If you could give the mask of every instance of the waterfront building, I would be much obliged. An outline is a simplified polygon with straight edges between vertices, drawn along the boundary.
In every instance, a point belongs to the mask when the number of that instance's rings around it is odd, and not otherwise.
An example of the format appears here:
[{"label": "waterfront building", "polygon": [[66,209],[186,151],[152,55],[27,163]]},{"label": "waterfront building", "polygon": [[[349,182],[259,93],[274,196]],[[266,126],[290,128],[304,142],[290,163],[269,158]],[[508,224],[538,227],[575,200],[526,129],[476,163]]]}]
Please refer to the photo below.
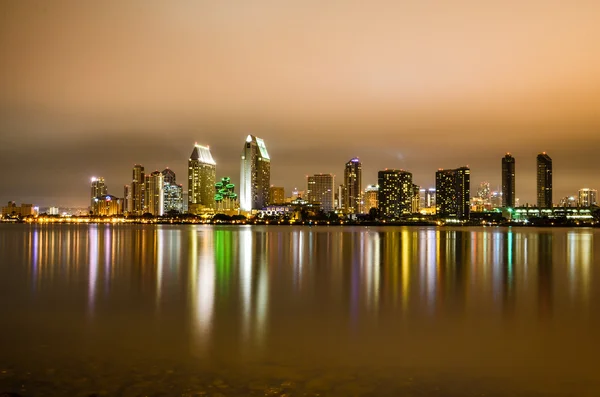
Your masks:
[{"label": "waterfront building", "polygon": [[126,215],[133,214],[133,196],[132,189],[130,185],[126,185],[124,186],[123,207],[123,211]]},{"label": "waterfront building", "polygon": [[456,169],[441,169],[436,172],[436,213],[441,217],[455,218],[461,220],[468,220],[470,215],[470,169],[467,167],[461,167]]},{"label": "waterfront building", "polygon": [[507,208],[515,208],[515,160],[513,156],[508,152],[502,159],[502,207]]},{"label": "waterfront building", "polygon": [[131,213],[134,215],[142,215],[145,211],[145,176],[144,167],[141,165],[137,164],[133,166],[133,171],[131,187],[131,192],[132,202],[131,206],[132,210]]},{"label": "waterfront building", "polygon": [[553,204],[552,195],[552,159],[548,156],[546,152],[542,152],[537,157],[537,206],[540,208],[552,208]]},{"label": "waterfront building", "polygon": [[334,211],[334,176],[331,174],[316,174],[307,177],[307,199],[310,204],[319,204],[321,209],[326,212]]},{"label": "waterfront building", "polygon": [[163,174],[157,170],[148,175],[145,176],[145,212],[152,214],[154,216],[162,216],[164,213],[164,189]]},{"label": "waterfront building", "polygon": [[595,189],[584,188],[579,190],[578,195],[578,206],[582,207],[598,206],[597,197],[597,190]]},{"label": "waterfront building", "polygon": [[200,145],[196,143],[188,161],[188,212],[194,214],[213,211],[215,207],[214,186],[216,182],[216,163],[213,158],[209,147]]},{"label": "waterfront building", "polygon": [[94,204],[92,208],[93,215],[100,216],[113,216],[122,214],[123,210],[123,200],[114,196],[110,195],[102,195],[94,199]]},{"label": "waterfront building", "polygon": [[249,212],[253,210],[259,210],[266,206],[269,200],[270,176],[270,168],[271,170],[270,158],[265,144],[263,140],[252,135],[248,135],[245,141],[241,157],[240,188],[240,210]]},{"label": "waterfront building", "polygon": [[94,198],[95,199],[96,198],[107,194],[107,188],[105,184],[105,181],[103,177],[92,177],[91,180],[91,195],[90,200],[91,206],[92,208],[95,202]]},{"label": "waterfront building", "polygon": [[355,214],[360,213],[362,196],[362,164],[358,158],[353,158],[345,164],[344,175],[344,187],[345,187],[342,198],[344,211],[349,214]]},{"label": "waterfront building", "polygon": [[269,203],[270,205],[275,204],[281,204],[285,203],[285,191],[284,187],[271,186],[269,190]]},{"label": "waterfront building", "polygon": [[372,208],[378,209],[379,205],[378,203],[379,185],[368,185],[365,189],[364,193],[363,202],[363,213],[369,213]]},{"label": "waterfront building", "polygon": [[412,213],[413,205],[412,205],[414,194],[413,190],[412,173],[402,170],[387,169],[378,172],[378,183],[379,187],[378,196],[378,204],[380,215],[384,217],[394,218]]},{"label": "waterfront building", "polygon": [[413,184],[412,189],[413,187],[412,194],[412,200],[411,207],[412,211],[410,211],[414,214],[418,213],[420,209],[420,186]]},{"label": "waterfront building", "polygon": [[163,211],[165,214],[171,211],[183,212],[183,187],[181,184],[177,184],[176,179],[176,174],[171,169],[167,168],[161,172],[163,176]]},{"label": "waterfront building", "polygon": [[32,216],[36,215],[36,207],[31,204],[23,203],[18,207],[14,201],[9,201],[7,205],[1,208],[2,217],[15,216],[25,217],[26,216]]}]

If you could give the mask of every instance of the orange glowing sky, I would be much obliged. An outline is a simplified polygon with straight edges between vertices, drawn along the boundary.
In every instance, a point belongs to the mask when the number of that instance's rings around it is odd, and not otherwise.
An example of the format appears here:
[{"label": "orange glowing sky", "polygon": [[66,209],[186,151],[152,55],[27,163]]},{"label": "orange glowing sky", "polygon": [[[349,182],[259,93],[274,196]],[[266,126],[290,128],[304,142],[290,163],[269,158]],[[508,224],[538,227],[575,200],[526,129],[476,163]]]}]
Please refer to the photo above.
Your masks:
[{"label": "orange glowing sky", "polygon": [[0,3],[0,165],[5,171],[0,178],[0,203],[11,199],[45,205],[87,205],[90,175],[105,176],[111,194],[122,196],[122,186],[130,181],[132,164],[142,163],[150,170],[171,167],[186,186],[186,163],[195,142],[211,145],[219,177],[229,175],[239,180],[239,155],[248,132],[264,138],[272,158],[272,184],[304,189],[306,174],[325,172],[341,176],[344,162],[357,155],[362,159],[364,184],[376,183],[377,169],[403,168],[413,172],[415,184],[432,187],[437,168],[472,167],[472,191],[483,180],[489,181],[495,190],[500,183],[500,159],[508,150],[517,158],[517,196],[522,204],[535,202],[535,155],[546,150],[554,161],[554,202],[584,187],[600,188],[596,151],[600,138],[600,1],[481,2],[385,1],[358,2],[340,1],[21,1],[6,0]]}]

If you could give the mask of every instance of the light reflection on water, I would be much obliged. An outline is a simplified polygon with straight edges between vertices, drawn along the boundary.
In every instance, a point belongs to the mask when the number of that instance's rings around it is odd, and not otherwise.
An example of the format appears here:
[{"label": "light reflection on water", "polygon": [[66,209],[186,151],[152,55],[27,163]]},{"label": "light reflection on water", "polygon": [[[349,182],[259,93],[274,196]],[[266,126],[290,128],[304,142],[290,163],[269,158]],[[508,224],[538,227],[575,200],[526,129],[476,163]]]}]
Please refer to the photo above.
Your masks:
[{"label": "light reflection on water", "polygon": [[126,367],[136,360],[214,371],[226,368],[244,368],[265,363],[309,369],[329,369],[338,367],[407,369],[520,379],[525,372],[544,378],[559,375],[580,379],[598,391],[597,353],[599,283],[593,272],[598,266],[598,231],[590,229],[468,228],[403,228],[147,226],[96,225],[82,226],[46,226],[0,225],[1,324],[6,336],[0,343],[0,366],[19,369],[49,365],[61,367],[84,357],[94,362],[107,362]]}]

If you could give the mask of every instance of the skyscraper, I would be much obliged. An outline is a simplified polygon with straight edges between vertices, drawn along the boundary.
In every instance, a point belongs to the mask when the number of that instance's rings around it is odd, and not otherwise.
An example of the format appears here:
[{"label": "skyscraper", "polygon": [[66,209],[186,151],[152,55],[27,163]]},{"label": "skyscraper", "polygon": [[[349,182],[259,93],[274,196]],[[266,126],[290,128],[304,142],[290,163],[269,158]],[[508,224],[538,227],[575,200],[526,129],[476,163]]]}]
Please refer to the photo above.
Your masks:
[{"label": "skyscraper", "polygon": [[588,207],[597,205],[597,190],[595,189],[584,188],[579,190],[578,195],[578,205],[581,207]]},{"label": "skyscraper", "polygon": [[125,185],[124,187],[123,212],[127,215],[132,214],[133,210],[133,202],[132,189],[130,185]]},{"label": "skyscraper", "polygon": [[131,186],[132,206],[132,213],[135,215],[141,215],[145,212],[144,209],[145,205],[144,201],[145,197],[145,179],[144,166],[136,164],[133,169],[133,173]]},{"label": "skyscraper", "polygon": [[544,152],[537,155],[537,206],[541,208],[550,208],[553,206],[552,197],[552,159]]},{"label": "skyscraper", "polygon": [[307,177],[307,198],[310,203],[318,203],[323,211],[329,212],[334,210],[334,197],[335,193],[334,182],[334,176],[330,174],[317,174]]},{"label": "skyscraper", "polygon": [[381,215],[385,217],[397,217],[412,213],[412,202],[414,197],[414,193],[411,173],[403,170],[383,170],[378,172],[378,183],[379,187],[378,194],[378,206]]},{"label": "skyscraper", "polygon": [[379,186],[377,185],[368,185],[365,189],[364,193],[363,202],[363,212],[368,213],[372,208],[377,209],[379,206],[378,198]]},{"label": "skyscraper", "polygon": [[515,160],[513,156],[508,152],[502,159],[502,207],[507,208],[515,208]]},{"label": "skyscraper", "polygon": [[91,202],[90,200],[91,207],[95,207],[94,206],[96,202],[95,198],[107,195],[107,188],[105,184],[105,181],[103,177],[95,178],[97,177],[92,177],[91,180]]},{"label": "skyscraper", "polygon": [[170,169],[168,168],[162,171],[163,179],[163,200],[164,210],[163,210],[165,214],[170,211],[176,211],[182,214],[183,210],[183,189],[182,185],[176,183],[176,174]]},{"label": "skyscraper", "polygon": [[252,135],[248,135],[242,151],[241,160],[240,187],[240,208],[244,211],[251,211],[255,209],[263,209],[267,204],[269,199],[270,177],[270,158],[265,144],[263,140]]},{"label": "skyscraper", "polygon": [[208,146],[195,145],[188,162],[188,213],[197,214],[215,209],[215,203],[214,188],[216,180],[216,163],[213,158]]},{"label": "skyscraper", "polygon": [[164,189],[163,174],[157,170],[148,175],[145,176],[145,211],[155,216],[162,216],[164,213]]},{"label": "skyscraper", "polygon": [[466,167],[462,167],[457,169],[441,169],[436,172],[436,213],[441,217],[456,218],[462,220],[468,220],[470,215],[470,169]]},{"label": "skyscraper", "polygon": [[351,214],[360,213],[362,197],[362,164],[358,158],[353,158],[346,163],[344,171],[344,181],[345,191],[343,199],[343,205],[345,212]]},{"label": "skyscraper", "polygon": [[216,210],[219,212],[224,212],[236,210],[238,206],[237,203],[238,196],[235,192],[235,185],[231,181],[231,177],[223,177],[220,181],[215,184],[215,192]]}]

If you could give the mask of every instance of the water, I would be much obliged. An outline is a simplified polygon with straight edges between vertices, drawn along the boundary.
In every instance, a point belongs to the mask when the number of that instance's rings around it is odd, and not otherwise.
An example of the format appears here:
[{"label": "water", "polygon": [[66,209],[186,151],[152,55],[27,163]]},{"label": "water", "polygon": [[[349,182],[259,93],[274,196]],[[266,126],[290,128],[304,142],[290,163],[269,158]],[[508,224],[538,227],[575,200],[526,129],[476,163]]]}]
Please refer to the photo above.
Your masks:
[{"label": "water", "polygon": [[588,229],[373,227],[299,227],[103,225],[0,225],[0,391],[29,396],[151,395],[228,396],[542,396],[600,396],[600,230]]}]

